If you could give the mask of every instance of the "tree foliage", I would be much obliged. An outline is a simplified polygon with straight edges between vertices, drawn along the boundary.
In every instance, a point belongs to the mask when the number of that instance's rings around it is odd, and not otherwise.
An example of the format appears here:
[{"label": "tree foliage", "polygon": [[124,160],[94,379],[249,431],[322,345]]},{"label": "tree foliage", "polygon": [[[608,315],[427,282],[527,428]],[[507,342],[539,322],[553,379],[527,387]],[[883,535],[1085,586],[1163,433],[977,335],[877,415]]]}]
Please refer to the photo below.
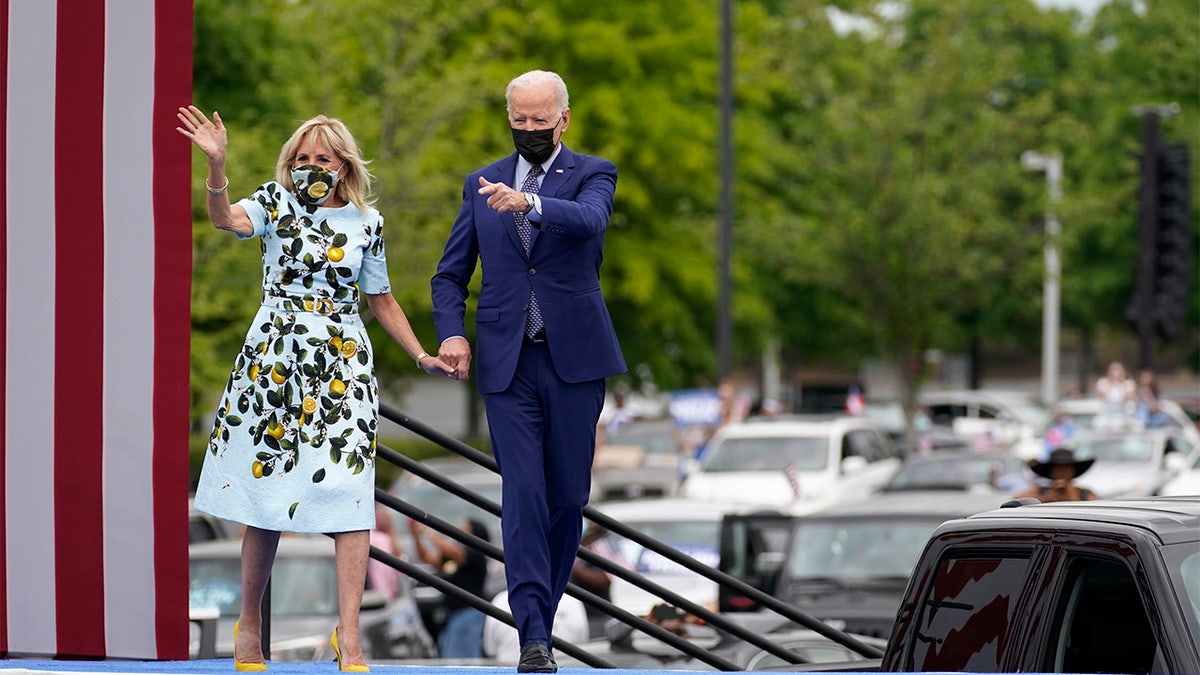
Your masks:
[{"label": "tree foliage", "polygon": [[[1176,101],[1183,109],[1164,129],[1197,151],[1198,41],[1191,0],[1113,0],[1095,16],[1041,9],[1030,0],[911,0],[894,4],[857,0],[736,0],[735,233],[733,310],[738,360],[750,368],[766,345],[779,342],[788,366],[831,364],[850,369],[872,354],[900,365],[927,348],[960,351],[979,339],[1036,353],[1041,323],[1043,213],[1048,205],[1044,178],[1020,168],[1024,150],[1060,151],[1065,159],[1062,218],[1064,322],[1081,330],[1123,326],[1136,250],[1138,124],[1132,105]],[[509,78],[532,67],[559,71],[571,89],[572,125],[564,141],[575,151],[609,157],[620,169],[614,214],[606,237],[605,290],[634,379],[670,388],[712,381],[716,314],[720,0],[565,2],[331,0],[317,4],[272,0],[196,0],[195,100],[206,111],[217,108],[230,128],[231,194],[246,194],[271,176],[278,147],[300,121],[320,112],[344,119],[356,133],[376,179],[378,206],[385,215],[392,286],[425,344],[431,344],[429,281],[458,206],[466,173],[511,151],[502,95]],[[197,158],[193,370],[194,412],[205,415],[258,301],[258,247],[211,230],[204,213]],[[414,370],[399,349],[378,349],[381,382],[395,386]],[[1193,294],[1185,344],[1196,345],[1199,299]]]}]

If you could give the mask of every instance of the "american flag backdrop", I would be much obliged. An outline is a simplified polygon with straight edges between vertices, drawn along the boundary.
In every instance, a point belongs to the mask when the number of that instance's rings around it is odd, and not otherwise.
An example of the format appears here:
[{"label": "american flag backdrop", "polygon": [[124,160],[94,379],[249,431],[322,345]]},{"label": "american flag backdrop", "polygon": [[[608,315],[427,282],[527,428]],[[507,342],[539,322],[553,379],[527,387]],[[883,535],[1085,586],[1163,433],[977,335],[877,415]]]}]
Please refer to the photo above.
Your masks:
[{"label": "american flag backdrop", "polygon": [[190,0],[0,0],[0,143],[4,171],[0,186],[0,353],[4,387],[0,395],[0,654],[163,659],[187,658],[187,454],[191,245],[190,144],[176,132],[175,109],[191,99],[192,4]]}]

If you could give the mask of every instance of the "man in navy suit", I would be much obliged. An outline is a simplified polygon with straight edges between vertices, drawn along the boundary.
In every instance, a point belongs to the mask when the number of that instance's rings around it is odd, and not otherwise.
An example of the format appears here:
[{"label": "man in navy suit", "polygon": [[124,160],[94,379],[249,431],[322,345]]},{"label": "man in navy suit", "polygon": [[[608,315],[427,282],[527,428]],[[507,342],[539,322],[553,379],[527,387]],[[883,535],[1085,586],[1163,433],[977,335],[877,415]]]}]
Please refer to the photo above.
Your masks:
[{"label": "man in navy suit", "polygon": [[440,358],[455,368],[455,377],[466,379],[472,356],[465,329],[465,302],[477,262],[483,267],[476,313],[477,381],[485,403],[493,449],[503,480],[502,530],[509,601],[521,642],[519,672],[556,672],[557,666],[549,649],[553,617],[568,581],[581,538],[582,510],[589,497],[596,428],[605,395],[605,378],[622,373],[626,368],[599,282],[604,235],[611,212],[617,176],[616,166],[603,158],[574,153],[560,142],[570,123],[567,88],[558,74],[533,70],[511,80],[506,91],[508,117],[516,152],[467,176],[461,206],[431,285]]}]

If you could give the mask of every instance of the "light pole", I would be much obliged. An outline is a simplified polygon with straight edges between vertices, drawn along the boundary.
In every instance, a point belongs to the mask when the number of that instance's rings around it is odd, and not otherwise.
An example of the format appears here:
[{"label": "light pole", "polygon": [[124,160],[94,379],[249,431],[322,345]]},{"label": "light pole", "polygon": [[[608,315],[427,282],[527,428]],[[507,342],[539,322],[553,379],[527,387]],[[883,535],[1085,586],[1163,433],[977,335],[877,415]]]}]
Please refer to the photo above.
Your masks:
[{"label": "light pole", "polygon": [[1045,217],[1045,240],[1044,250],[1045,268],[1043,310],[1042,383],[1042,401],[1048,405],[1057,400],[1059,364],[1060,294],[1061,266],[1059,255],[1058,240],[1061,228],[1057,218],[1056,210],[1061,197],[1062,158],[1059,152],[1043,155],[1034,151],[1027,151],[1021,154],[1021,165],[1027,169],[1045,172],[1049,196]]}]

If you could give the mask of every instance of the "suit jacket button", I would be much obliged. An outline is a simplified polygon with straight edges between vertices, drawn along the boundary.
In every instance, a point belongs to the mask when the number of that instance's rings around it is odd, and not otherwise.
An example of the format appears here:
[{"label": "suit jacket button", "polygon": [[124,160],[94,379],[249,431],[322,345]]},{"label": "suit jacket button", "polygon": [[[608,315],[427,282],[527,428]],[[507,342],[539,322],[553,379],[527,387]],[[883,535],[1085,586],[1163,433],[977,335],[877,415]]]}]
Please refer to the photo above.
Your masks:
[{"label": "suit jacket button", "polygon": [[535,275],[536,273],[536,269],[532,268],[530,268],[529,273],[531,275]]}]

